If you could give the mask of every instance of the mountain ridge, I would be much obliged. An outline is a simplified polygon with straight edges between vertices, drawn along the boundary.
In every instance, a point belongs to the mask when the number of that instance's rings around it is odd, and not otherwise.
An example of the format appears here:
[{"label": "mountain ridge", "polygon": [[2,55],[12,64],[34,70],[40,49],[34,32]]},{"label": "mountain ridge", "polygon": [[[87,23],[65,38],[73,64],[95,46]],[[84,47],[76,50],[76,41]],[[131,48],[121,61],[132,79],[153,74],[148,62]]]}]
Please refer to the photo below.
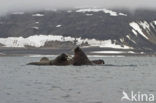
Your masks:
[{"label": "mountain ridge", "polygon": [[156,10],[137,10],[133,13],[127,10],[114,10],[116,9],[111,10],[98,8],[85,8],[83,9],[79,9],[61,10],[49,11],[27,12],[15,12],[6,16],[1,17],[0,20],[0,38],[15,37],[22,37],[27,38],[34,35],[54,35],[58,36],[78,38],[87,39],[94,39],[102,41],[111,40],[112,44],[116,44],[122,46],[127,46],[131,47],[135,49],[140,49],[144,51],[156,52]]}]

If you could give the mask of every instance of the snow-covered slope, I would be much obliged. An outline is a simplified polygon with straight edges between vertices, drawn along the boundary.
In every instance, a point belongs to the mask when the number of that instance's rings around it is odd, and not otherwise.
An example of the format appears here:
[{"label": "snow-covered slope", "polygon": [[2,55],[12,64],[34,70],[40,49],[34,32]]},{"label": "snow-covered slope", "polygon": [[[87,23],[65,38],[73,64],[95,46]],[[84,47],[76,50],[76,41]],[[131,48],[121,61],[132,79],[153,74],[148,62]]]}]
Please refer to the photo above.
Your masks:
[{"label": "snow-covered slope", "polygon": [[156,26],[155,21],[149,22],[148,22],[144,20],[145,21],[142,21],[132,22],[128,24],[132,27],[132,31],[133,33],[136,37],[137,38],[141,37],[142,38],[147,41],[151,43],[156,44]]},{"label": "snow-covered slope", "polygon": [[52,35],[33,35],[35,36],[26,37],[28,38],[18,37],[12,37],[4,38],[0,38],[0,43],[4,45],[6,47],[23,47],[27,46],[40,47],[44,46],[45,43],[49,41],[69,41],[74,42],[75,38],[77,41],[77,45],[80,45],[85,42],[88,42],[89,46],[97,46],[103,48],[105,47],[110,48],[118,48],[123,49],[127,49],[131,48],[125,45],[125,46],[118,45],[114,43],[113,44],[111,40],[105,40],[101,41],[103,40],[89,39],[83,39],[79,38],[67,37]]},{"label": "snow-covered slope", "polygon": [[[134,31],[137,32],[142,35],[144,38],[149,39],[143,32],[140,26],[142,26],[145,30],[146,28],[149,29],[149,25],[145,22],[144,23],[142,22],[138,23],[134,22],[131,22],[130,25],[133,29]],[[136,34],[137,37],[137,33],[134,33]],[[139,26],[139,24],[140,24],[140,25]]]},{"label": "snow-covered slope", "polygon": [[94,8],[88,8],[86,9],[79,9],[75,11],[78,12],[84,13],[95,12],[102,12],[110,15],[111,16],[127,16],[127,14],[122,13],[118,13],[114,11],[106,9],[102,9]]},{"label": "snow-covered slope", "polygon": [[[151,53],[152,52],[156,52],[156,11],[145,10],[135,11],[132,15],[131,11],[114,9],[94,8],[78,8],[74,9],[49,11],[27,12],[15,12],[5,17],[0,17],[0,43],[6,47],[27,47],[31,46],[36,47],[43,47],[43,46],[47,47],[51,46],[52,47],[56,45],[54,43],[62,45],[66,40],[71,42],[66,42],[69,47],[73,46],[75,38],[76,38],[78,45],[84,44],[83,46],[87,47],[88,45],[92,47],[93,46],[97,46],[101,48],[110,48],[131,49],[138,51]],[[61,41],[56,43],[52,41]],[[88,41],[88,44],[84,43]]]}]

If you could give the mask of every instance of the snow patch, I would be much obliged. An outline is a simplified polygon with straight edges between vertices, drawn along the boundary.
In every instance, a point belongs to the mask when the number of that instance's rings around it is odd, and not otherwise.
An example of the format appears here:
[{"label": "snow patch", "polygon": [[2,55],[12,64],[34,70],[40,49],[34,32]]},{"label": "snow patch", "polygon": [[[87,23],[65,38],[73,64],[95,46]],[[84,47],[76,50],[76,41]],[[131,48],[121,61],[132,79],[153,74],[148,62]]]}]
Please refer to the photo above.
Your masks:
[{"label": "snow patch", "polygon": [[39,22],[36,22],[34,23],[39,24]]},{"label": "snow patch", "polygon": [[124,38],[120,38],[120,41],[123,43],[124,42]]},{"label": "snow patch", "polygon": [[143,22],[138,23],[145,29],[151,30],[150,29],[150,25],[145,21]]},{"label": "snow patch", "polygon": [[103,48],[107,47],[108,48],[119,48],[124,49],[128,49],[131,48],[125,45],[123,47],[120,45],[114,44],[116,43],[113,44],[111,40],[106,40],[102,41],[94,39],[85,39],[86,43],[87,41],[89,45],[90,44],[92,46],[97,46]]},{"label": "snow patch", "polygon": [[135,52],[133,51],[128,51],[128,53],[135,54]]},{"label": "snow patch", "polygon": [[42,14],[36,13],[38,14],[34,14],[31,16],[35,16],[40,17],[44,16],[44,14]]},{"label": "snow patch", "polygon": [[110,14],[110,16],[119,16],[119,15],[123,16],[127,16],[127,15],[122,13],[118,13],[114,11],[106,9],[102,9],[92,8],[89,8],[85,9],[79,9],[75,11],[78,12],[84,13],[93,12],[100,12],[101,11],[107,14]]},{"label": "snow patch", "polygon": [[39,27],[31,27],[34,29],[39,30]]},{"label": "snow patch", "polygon": [[4,38],[0,38],[0,43],[6,46],[7,47],[25,47],[27,45],[35,47],[40,47],[44,46],[44,44],[48,41],[69,41],[74,42],[75,39],[77,40],[77,45],[81,45],[83,42],[87,42],[89,45],[90,46],[95,46],[103,48],[117,48],[124,49],[128,49],[131,47],[125,46],[127,45],[123,46],[115,44],[113,44],[111,40],[100,40],[102,41],[94,39],[89,39],[75,38],[69,36],[67,37],[51,35],[33,35],[35,36],[26,37],[28,38],[18,37],[12,37]]},{"label": "snow patch", "polygon": [[118,14],[122,16],[127,16],[127,14],[121,13]]},{"label": "snow patch", "polygon": [[155,25],[156,25],[156,21],[153,21]]},{"label": "snow patch", "polygon": [[131,41],[136,44],[136,42],[135,41],[131,39],[129,35],[126,35],[127,38]]},{"label": "snow patch", "polygon": [[62,27],[62,25],[58,25],[55,27]]},{"label": "snow patch", "polygon": [[150,35],[150,30],[151,32],[150,27],[150,26],[147,21],[144,21],[139,23],[143,28],[145,31],[146,29],[146,33],[147,31]]},{"label": "snow patch", "polygon": [[153,23],[150,23],[150,24],[155,30],[155,25],[154,27]]},{"label": "snow patch", "polygon": [[139,24],[136,23],[136,22],[132,22],[128,24],[132,27],[132,28],[140,33],[144,38],[148,39],[148,37],[143,33],[141,28],[140,28]]},{"label": "snow patch", "polygon": [[133,29],[132,28],[132,32],[137,36],[138,35],[136,31]]},{"label": "snow patch", "polygon": [[86,14],[86,16],[92,16],[94,14]]}]

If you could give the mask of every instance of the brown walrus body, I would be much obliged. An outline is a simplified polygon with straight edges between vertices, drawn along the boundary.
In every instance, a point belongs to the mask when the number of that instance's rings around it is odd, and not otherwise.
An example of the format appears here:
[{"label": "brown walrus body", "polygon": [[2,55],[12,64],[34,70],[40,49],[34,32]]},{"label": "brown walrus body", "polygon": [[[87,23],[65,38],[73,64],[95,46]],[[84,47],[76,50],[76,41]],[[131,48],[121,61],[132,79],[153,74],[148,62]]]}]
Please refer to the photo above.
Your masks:
[{"label": "brown walrus body", "polygon": [[50,60],[46,57],[41,58],[40,61],[41,62],[33,62],[27,64],[29,65],[59,65],[57,66],[61,65],[59,66],[65,65],[69,65],[70,63],[68,60],[68,56],[67,55],[63,53],[64,54],[62,54],[58,56],[53,60]]},{"label": "brown walrus body", "polygon": [[27,64],[29,65],[50,65],[50,60],[46,57],[42,57],[40,60],[40,62],[33,62]]},{"label": "brown walrus body", "polygon": [[69,65],[70,63],[68,60],[68,56],[67,55],[63,53],[62,55],[61,53],[61,55],[57,57],[53,60],[50,61],[50,65],[58,65],[62,66],[65,65]]},{"label": "brown walrus body", "polygon": [[50,60],[46,57],[42,57],[40,60],[40,62],[50,62]]},{"label": "brown walrus body", "polygon": [[92,65],[93,64],[88,58],[84,52],[78,47],[76,47],[74,51],[74,55],[72,64],[76,66],[85,65]]}]

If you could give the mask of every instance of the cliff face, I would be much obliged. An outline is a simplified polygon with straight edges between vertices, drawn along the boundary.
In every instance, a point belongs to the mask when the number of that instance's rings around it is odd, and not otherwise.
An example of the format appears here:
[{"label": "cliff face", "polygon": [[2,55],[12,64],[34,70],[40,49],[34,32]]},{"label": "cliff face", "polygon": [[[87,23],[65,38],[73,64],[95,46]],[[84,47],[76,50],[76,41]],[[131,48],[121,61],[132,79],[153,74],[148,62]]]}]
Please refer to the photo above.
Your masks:
[{"label": "cliff face", "polygon": [[63,10],[51,11],[29,12],[24,12],[26,13],[19,12],[15,12],[6,16],[0,18],[0,38],[15,37],[28,37],[34,35],[42,34],[43,35],[60,35],[66,37],[68,36],[76,38],[81,37],[82,39],[86,39],[86,38],[90,39],[103,40],[111,40],[111,42],[122,46],[122,45],[126,45],[133,48],[137,49],[141,49],[147,51],[156,51],[156,10],[136,10],[136,11],[132,13],[127,10],[118,10],[96,9],[91,8],[89,9],[85,9]]}]

